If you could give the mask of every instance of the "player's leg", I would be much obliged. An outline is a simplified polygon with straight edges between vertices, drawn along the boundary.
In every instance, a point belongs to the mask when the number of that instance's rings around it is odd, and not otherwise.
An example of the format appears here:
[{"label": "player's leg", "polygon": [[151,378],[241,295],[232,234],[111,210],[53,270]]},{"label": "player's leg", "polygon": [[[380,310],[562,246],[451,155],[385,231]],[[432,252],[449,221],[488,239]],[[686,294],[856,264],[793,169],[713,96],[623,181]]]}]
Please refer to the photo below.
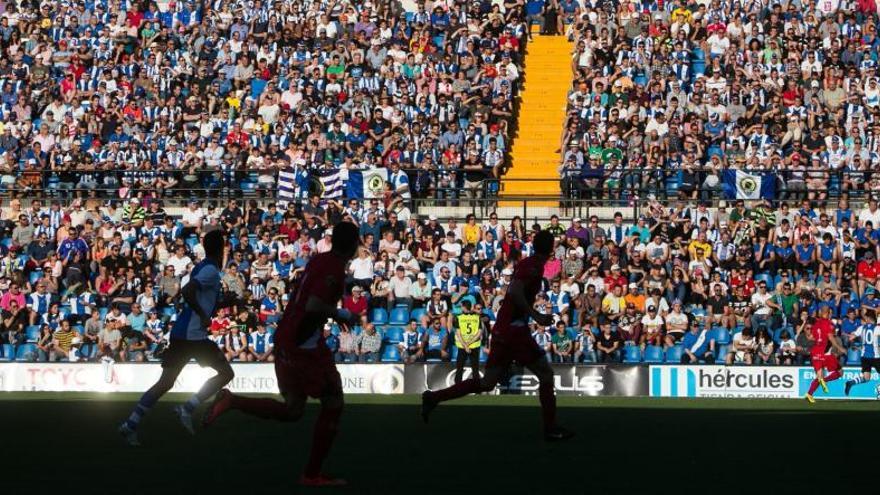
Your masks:
[{"label": "player's leg", "polygon": [[827,391],[827,386],[824,381],[824,371],[826,363],[824,356],[817,355],[815,356],[811,356],[811,363],[814,369],[815,377],[812,381],[805,397],[810,403],[814,402],[813,397],[817,389],[821,386]]},{"label": "player's leg", "polygon": [[[823,377],[824,382],[829,382],[834,381],[842,377],[841,366],[839,360],[833,355],[827,355],[825,359],[825,368],[829,373]],[[826,393],[828,393],[826,387],[822,387],[824,388]]]},{"label": "player's leg", "polygon": [[321,409],[314,427],[312,443],[309,458],[303,475],[299,483],[308,486],[338,486],[347,484],[345,480],[332,478],[322,474],[322,466],[331,448],[339,428],[340,420],[344,405],[343,392],[341,378],[334,365],[332,369],[328,369],[324,376],[326,380],[323,392],[320,397]]},{"label": "player's leg", "polygon": [[861,358],[861,374],[857,376],[854,380],[850,380],[846,382],[845,387],[845,395],[849,395],[851,390],[853,386],[859,385],[864,383],[870,381],[871,377],[871,370],[872,364],[870,359],[866,358]]},{"label": "player's leg", "polygon": [[564,440],[572,437],[573,433],[565,429],[558,426],[556,422],[556,401],[554,387],[554,373],[546,357],[543,356],[525,366],[539,379],[539,398],[542,410],[543,426],[546,440]]},{"label": "player's leg", "polygon": [[301,371],[292,365],[292,361],[285,357],[284,351],[279,351],[279,359],[274,361],[275,371],[278,386],[284,398],[284,402],[269,398],[254,398],[234,394],[226,389],[220,391],[203,419],[204,426],[210,426],[225,412],[232,409],[238,410],[246,414],[265,419],[272,419],[284,422],[294,422],[300,420],[308,396],[302,389]]},{"label": "player's leg", "polygon": [[124,436],[129,445],[135,446],[139,445],[136,432],[142,419],[162,396],[166,394],[174,385],[178,375],[182,369],[183,365],[175,363],[163,367],[161,376],[157,382],[142,395],[127,419],[119,426],[119,433]]},{"label": "player's leg", "polygon": [[307,397],[299,393],[282,391],[285,402],[270,398],[255,398],[235,394],[224,388],[218,393],[217,397],[205,417],[203,423],[206,427],[212,425],[221,415],[230,410],[237,410],[248,415],[264,419],[269,419],[284,422],[296,422],[302,417]]},{"label": "player's leg", "polygon": [[339,424],[344,405],[342,391],[321,398],[321,408],[313,432],[313,440],[309,458],[304,474],[308,478],[313,478],[321,475],[322,465],[328,454],[339,428]]},{"label": "player's leg", "polygon": [[193,435],[195,431],[193,424],[192,414],[198,405],[215,395],[234,378],[234,372],[225,355],[210,341],[194,342],[194,354],[197,361],[201,366],[209,367],[215,370],[216,374],[205,382],[199,390],[194,394],[182,405],[175,407],[174,410],[183,426]]}]

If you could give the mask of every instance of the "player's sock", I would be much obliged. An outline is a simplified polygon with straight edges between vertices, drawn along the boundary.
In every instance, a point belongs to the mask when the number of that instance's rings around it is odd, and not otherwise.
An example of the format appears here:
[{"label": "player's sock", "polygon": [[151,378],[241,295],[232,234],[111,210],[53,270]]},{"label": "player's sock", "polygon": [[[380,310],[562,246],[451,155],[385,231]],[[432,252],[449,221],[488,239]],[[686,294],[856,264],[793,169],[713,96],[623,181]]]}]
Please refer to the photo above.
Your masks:
[{"label": "player's sock", "polygon": [[150,390],[149,390],[142,395],[129,417],[125,422],[126,426],[132,430],[136,430],[141,420],[158,400]]},{"label": "player's sock", "polygon": [[315,477],[320,475],[323,463],[328,454],[338,430],[339,421],[342,411],[342,407],[329,409],[327,408],[322,408],[315,425],[309,459],[304,474],[308,477]]},{"label": "player's sock", "polygon": [[280,421],[284,421],[290,418],[286,404],[276,400],[268,398],[254,398],[232,395],[231,409],[235,409],[250,415],[265,419],[272,419]]},{"label": "player's sock", "polygon": [[187,412],[192,413],[198,406],[201,402],[197,395],[194,395],[184,403],[183,407]]},{"label": "player's sock", "polygon": [[824,377],[824,381],[828,382],[833,381],[839,379],[842,375],[840,371],[839,370],[835,370]]},{"label": "player's sock", "polygon": [[150,409],[150,407],[144,405],[139,402],[135,407],[131,413],[129,417],[125,422],[126,426],[132,430],[136,430],[141,420],[146,414]]},{"label": "player's sock", "polygon": [[539,386],[539,398],[542,410],[542,414],[544,430],[548,431],[556,426],[556,398],[554,392],[554,386],[552,382],[546,383],[542,382]]},{"label": "player's sock", "polygon": [[858,375],[855,379],[850,381],[853,385],[856,385],[861,384],[866,382],[865,378],[861,375]]},{"label": "player's sock", "polygon": [[812,381],[809,388],[808,395],[812,396],[815,393],[819,386],[819,381],[817,377],[816,379],[812,380]]},{"label": "player's sock", "polygon": [[473,378],[468,380],[463,381],[445,389],[439,390],[431,393],[432,398],[437,402],[443,402],[459,398],[470,394],[479,392],[480,388],[479,381]]}]

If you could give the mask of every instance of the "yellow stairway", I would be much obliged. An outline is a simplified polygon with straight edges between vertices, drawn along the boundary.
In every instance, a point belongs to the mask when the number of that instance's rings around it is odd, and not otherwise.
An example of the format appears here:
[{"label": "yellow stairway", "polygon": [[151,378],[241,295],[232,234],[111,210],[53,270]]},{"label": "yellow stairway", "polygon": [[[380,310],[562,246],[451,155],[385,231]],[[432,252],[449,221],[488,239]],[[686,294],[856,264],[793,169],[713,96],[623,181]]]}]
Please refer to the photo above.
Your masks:
[{"label": "yellow stairway", "polygon": [[[571,45],[565,36],[535,36],[528,46],[524,62],[524,82],[518,119],[518,131],[511,152],[511,167],[502,179],[501,197],[560,196],[558,165],[562,157],[554,151],[559,148],[560,139],[564,124],[567,93],[571,85]],[[559,202],[535,201],[528,204],[536,206],[557,206]],[[500,206],[518,206],[522,201],[502,201]]]}]

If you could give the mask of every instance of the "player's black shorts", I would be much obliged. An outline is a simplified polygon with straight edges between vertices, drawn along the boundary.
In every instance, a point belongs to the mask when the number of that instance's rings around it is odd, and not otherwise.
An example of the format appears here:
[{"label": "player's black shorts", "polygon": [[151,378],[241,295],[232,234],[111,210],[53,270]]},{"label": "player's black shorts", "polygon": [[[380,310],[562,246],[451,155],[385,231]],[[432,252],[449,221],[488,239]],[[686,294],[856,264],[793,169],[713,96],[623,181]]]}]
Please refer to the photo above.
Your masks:
[{"label": "player's black shorts", "polygon": [[201,367],[216,367],[220,364],[227,365],[226,358],[214,342],[206,339],[204,340],[192,341],[180,339],[173,339],[168,348],[162,355],[162,368],[182,368],[188,363],[190,359],[194,359]]},{"label": "player's black shorts", "polygon": [[866,358],[862,357],[861,360],[861,368],[862,372],[869,372],[873,369],[880,373],[880,358]]}]

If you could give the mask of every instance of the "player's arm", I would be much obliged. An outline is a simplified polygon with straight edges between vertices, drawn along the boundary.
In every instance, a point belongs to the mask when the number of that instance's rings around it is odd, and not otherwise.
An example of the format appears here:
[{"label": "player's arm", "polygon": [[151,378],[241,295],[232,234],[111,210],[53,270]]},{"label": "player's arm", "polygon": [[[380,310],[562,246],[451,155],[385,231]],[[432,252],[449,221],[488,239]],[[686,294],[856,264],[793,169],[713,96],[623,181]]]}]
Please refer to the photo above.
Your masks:
[{"label": "player's arm", "polygon": [[512,301],[519,313],[525,313],[531,316],[539,325],[546,326],[552,325],[553,320],[552,315],[546,315],[538,312],[526,298],[523,284],[521,280],[517,279],[512,281],[508,290]]}]

